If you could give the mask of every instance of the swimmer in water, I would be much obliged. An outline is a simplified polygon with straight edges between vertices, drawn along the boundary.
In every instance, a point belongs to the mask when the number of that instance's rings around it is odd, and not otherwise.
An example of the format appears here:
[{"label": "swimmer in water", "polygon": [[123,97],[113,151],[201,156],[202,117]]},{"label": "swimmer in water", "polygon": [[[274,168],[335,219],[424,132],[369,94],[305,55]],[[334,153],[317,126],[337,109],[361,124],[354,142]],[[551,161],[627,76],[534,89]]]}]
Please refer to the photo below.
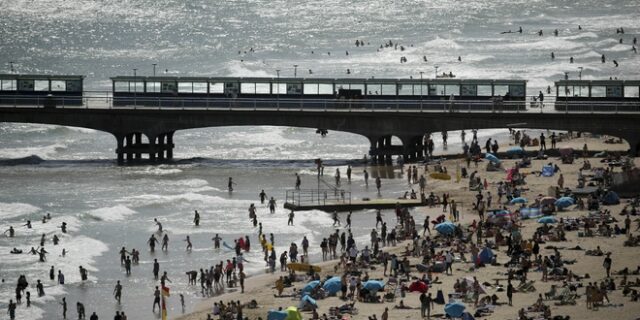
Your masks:
[{"label": "swimmer in water", "polygon": [[195,226],[199,226],[200,220],[200,215],[196,209],[195,211],[194,218],[194,222]]},{"label": "swimmer in water", "polygon": [[233,185],[237,184],[233,182],[232,177],[229,177],[228,182],[228,191],[231,192],[233,191]]},{"label": "swimmer in water", "polygon": [[602,54],[601,58],[601,62],[604,63],[606,62],[606,59],[604,54]]},{"label": "swimmer in water", "polygon": [[156,219],[158,218],[154,218],[154,222],[155,222],[158,228],[158,233],[162,233],[163,231],[162,224]]},{"label": "swimmer in water", "polygon": [[555,55],[554,52],[551,52],[551,59],[554,60],[555,59]]},{"label": "swimmer in water", "polygon": [[162,243],[161,250],[166,251],[168,250],[168,245],[169,239],[168,234],[165,233],[162,239]]},{"label": "swimmer in water", "polygon": [[619,66],[619,65],[617,61],[615,60],[613,60],[613,62],[616,68],[617,67]]},{"label": "swimmer in water", "polygon": [[186,252],[187,250],[189,253],[192,249],[192,242],[191,244],[190,236],[187,235],[185,240],[183,240],[187,242]]},{"label": "swimmer in water", "polygon": [[152,234],[148,241],[147,242],[149,245],[151,253],[155,251],[155,246],[158,242],[158,241],[153,234]]}]

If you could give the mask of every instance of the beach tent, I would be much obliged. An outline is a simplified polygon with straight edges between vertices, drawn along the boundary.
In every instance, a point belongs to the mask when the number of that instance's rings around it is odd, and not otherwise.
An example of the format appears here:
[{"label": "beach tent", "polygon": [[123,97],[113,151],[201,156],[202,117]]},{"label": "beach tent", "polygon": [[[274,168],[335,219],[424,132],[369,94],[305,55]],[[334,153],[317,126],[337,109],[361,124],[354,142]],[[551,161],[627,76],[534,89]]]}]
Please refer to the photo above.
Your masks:
[{"label": "beach tent", "polygon": [[546,216],[539,219],[538,218],[538,223],[549,224],[553,224],[557,222],[557,221],[554,216]]},{"label": "beach tent", "polygon": [[[464,280],[466,283],[468,288],[473,288],[474,281],[473,277],[469,276],[468,276],[464,278]],[[486,294],[487,292],[486,288],[480,283],[479,284],[479,293],[482,294]]]},{"label": "beach tent", "polygon": [[429,287],[428,286],[425,282],[417,280],[415,281],[409,285],[409,291],[412,292],[418,292],[423,293],[427,292]]},{"label": "beach tent", "polygon": [[445,272],[446,266],[447,265],[443,262],[436,262],[435,264],[431,266],[430,270],[433,272],[440,273]]},{"label": "beach tent", "polygon": [[307,294],[309,293],[320,284],[320,281],[319,281],[315,280],[317,281],[312,281],[305,285],[301,291],[302,294]]},{"label": "beach tent", "polygon": [[456,227],[452,222],[446,221],[436,225],[434,228],[435,229],[440,233],[444,235],[449,235],[454,233]]},{"label": "beach tent", "polygon": [[268,320],[286,320],[288,315],[287,311],[283,311],[271,310],[268,312],[267,319]]},{"label": "beach tent", "polygon": [[574,204],[574,199],[570,197],[562,197],[555,201],[555,206],[561,209],[564,208],[568,207]]},{"label": "beach tent", "polygon": [[549,165],[546,165],[542,167],[542,171],[541,175],[544,177],[549,177],[553,176],[555,172],[554,171],[554,167]]},{"label": "beach tent", "polygon": [[501,162],[495,155],[490,153],[486,153],[485,155],[485,159],[489,160],[491,162],[498,164]]},{"label": "beach tent", "polygon": [[463,303],[456,301],[455,301],[445,305],[444,310],[444,311],[447,315],[451,317],[456,318],[462,317],[464,311],[466,307]]},{"label": "beach tent", "polygon": [[536,218],[542,216],[542,213],[541,213],[539,208],[524,208],[520,209],[520,217],[524,219],[531,219]]},{"label": "beach tent", "polygon": [[376,280],[370,280],[363,283],[363,288],[368,290],[372,292],[376,292],[384,288],[384,282]]},{"label": "beach tent", "polygon": [[298,306],[298,309],[305,309],[305,307],[309,306],[313,308],[317,308],[318,306],[316,300],[312,298],[308,295],[304,295],[301,299]]},{"label": "beach tent", "polygon": [[603,198],[602,202],[603,202],[604,205],[608,205],[619,204],[620,202],[620,200],[618,194],[613,191],[608,191]]},{"label": "beach tent", "polygon": [[286,319],[284,320],[301,320],[303,319],[297,307],[293,306],[291,306],[286,309],[287,314],[288,314]]},{"label": "beach tent", "polygon": [[492,262],[494,255],[491,249],[487,247],[483,247],[485,248],[480,252],[479,257],[481,263],[485,264],[489,264]]},{"label": "beach tent", "polygon": [[325,281],[323,285],[323,288],[328,295],[334,295],[341,290],[341,278],[336,276]]},{"label": "beach tent", "polygon": [[510,204],[522,204],[527,203],[527,199],[522,197],[515,197],[517,198],[513,198],[510,202]]}]

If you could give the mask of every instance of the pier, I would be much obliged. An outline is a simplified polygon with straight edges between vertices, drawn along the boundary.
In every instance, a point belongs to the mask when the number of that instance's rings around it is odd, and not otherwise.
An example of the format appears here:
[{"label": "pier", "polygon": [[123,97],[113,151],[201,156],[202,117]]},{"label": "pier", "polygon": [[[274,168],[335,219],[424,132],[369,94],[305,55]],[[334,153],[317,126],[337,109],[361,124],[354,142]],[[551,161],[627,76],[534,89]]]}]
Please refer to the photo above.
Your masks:
[{"label": "pier", "polygon": [[418,199],[384,199],[380,198],[370,199],[359,199],[355,200],[351,198],[351,193],[347,191],[339,189],[304,189],[302,190],[287,190],[285,198],[284,208],[294,211],[299,211],[318,210],[328,212],[342,212],[366,209],[393,209],[398,206],[403,207],[410,207],[427,206]]}]

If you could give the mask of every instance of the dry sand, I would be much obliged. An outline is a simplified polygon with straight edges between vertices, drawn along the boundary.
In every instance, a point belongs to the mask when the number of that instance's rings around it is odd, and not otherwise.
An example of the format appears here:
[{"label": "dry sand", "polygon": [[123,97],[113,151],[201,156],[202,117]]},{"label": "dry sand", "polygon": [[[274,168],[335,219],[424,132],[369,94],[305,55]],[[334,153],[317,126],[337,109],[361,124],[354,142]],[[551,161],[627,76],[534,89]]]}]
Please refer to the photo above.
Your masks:
[{"label": "dry sand", "polygon": [[[244,309],[244,315],[250,319],[266,318],[268,310],[297,305],[299,300],[290,298],[275,298],[274,280],[285,273],[278,272],[248,278],[246,282],[246,290],[244,294],[235,291],[211,298],[199,304],[195,312],[176,318],[183,320],[205,320],[215,301],[225,301],[238,300],[244,303],[254,299],[259,303],[259,309]],[[630,302],[630,298],[622,296],[621,287],[608,295],[612,303],[594,310],[587,310],[584,288],[577,290],[580,295],[576,305],[556,306],[553,301],[544,301],[551,306],[552,315],[570,315],[572,319],[635,319],[640,317],[640,302]],[[628,267],[633,270],[640,264],[640,247],[623,247],[624,236],[605,237],[577,238],[577,232],[567,232],[567,242],[554,242],[541,245],[541,255],[552,255],[553,251],[543,248],[548,245],[569,248],[578,245],[585,249],[594,249],[599,245],[604,252],[612,252],[613,265],[612,272]],[[477,219],[477,214],[471,211],[471,205],[475,192],[468,192],[468,180],[464,179],[456,183],[455,178],[450,181],[428,179],[427,190],[440,195],[446,192],[463,205],[458,207],[461,212],[463,225],[469,224],[473,219]],[[442,284],[435,284],[430,290],[434,297],[438,289],[442,289],[445,295],[452,292],[455,279],[474,275],[482,282],[494,283],[493,278],[504,278],[505,267],[499,266],[488,266],[469,272],[471,264],[455,262],[453,275],[435,274],[441,278]],[[360,312],[351,319],[364,319],[375,314],[379,318],[386,306],[390,309],[389,319],[420,319],[419,300],[419,293],[407,293],[403,303],[414,308],[410,310],[399,310],[392,307],[400,301],[399,293],[396,301],[376,304],[358,302],[356,306]],[[529,279],[534,280],[536,291],[532,293],[514,293],[513,306],[502,305],[497,307],[489,319],[517,319],[518,310],[534,304],[539,294],[549,291],[552,284],[561,285],[558,281],[541,282],[541,272],[529,272]],[[577,263],[567,266],[577,275],[590,274],[591,279],[581,281],[586,285],[590,281],[602,281],[605,277],[605,271],[602,265],[604,257],[585,256],[584,251],[560,250],[564,259],[576,259]],[[572,147],[580,151],[584,143],[588,143],[589,150],[627,150],[628,144],[604,144],[602,138],[579,138],[558,143],[558,147]],[[551,158],[545,161],[533,160],[530,170],[539,170],[544,163],[553,162],[559,165],[564,176],[565,186],[576,187],[578,169],[582,164],[582,160],[577,160],[571,165],[561,164],[559,160]],[[547,194],[548,186],[555,186],[558,175],[548,178],[529,175],[526,179],[529,191],[522,195],[532,200],[539,194]],[[489,189],[494,195],[494,202],[498,200],[495,184],[505,178],[505,172],[486,172],[484,163],[480,163],[478,169],[479,175],[490,183]],[[442,208],[425,208],[412,209],[412,215],[419,226],[427,215],[434,217],[442,213]],[[319,301],[319,314],[328,313],[330,307],[345,304],[338,297],[330,297]],[[529,239],[538,225],[535,220],[523,220],[523,238]],[[606,207],[619,222],[620,227],[624,226],[623,217],[618,214],[626,202],[624,198],[622,204]],[[587,212],[570,209],[557,213],[557,217],[583,217]],[[319,264],[324,266],[322,276],[333,275],[333,267],[337,260]],[[507,262],[506,247],[502,246],[499,251],[494,251],[498,256],[498,262],[503,263]],[[496,293],[500,302],[507,302],[506,292],[496,292],[495,288],[487,288],[489,295]],[[456,161],[464,165],[462,160],[448,160],[445,164],[449,172],[455,172]],[[377,270],[368,270],[372,279],[383,278],[382,269],[378,266]],[[432,314],[443,315],[443,306],[436,305]],[[591,158],[592,167],[603,167],[599,159]],[[515,160],[505,160],[503,167],[508,168],[513,166]],[[397,252],[403,250],[404,243],[394,248],[384,248]],[[300,289],[307,282],[299,282],[294,286]],[[622,276],[613,276],[617,286]],[[302,313],[305,319],[311,319],[311,313]],[[467,304],[467,310],[473,312],[473,304]],[[411,258],[411,264],[420,263],[416,258]],[[413,269],[412,276],[422,276]],[[628,280],[633,281],[639,276],[630,276]],[[291,292],[291,288],[286,288],[285,293]],[[475,170],[472,162],[470,170]],[[504,149],[509,146],[500,146]]]}]

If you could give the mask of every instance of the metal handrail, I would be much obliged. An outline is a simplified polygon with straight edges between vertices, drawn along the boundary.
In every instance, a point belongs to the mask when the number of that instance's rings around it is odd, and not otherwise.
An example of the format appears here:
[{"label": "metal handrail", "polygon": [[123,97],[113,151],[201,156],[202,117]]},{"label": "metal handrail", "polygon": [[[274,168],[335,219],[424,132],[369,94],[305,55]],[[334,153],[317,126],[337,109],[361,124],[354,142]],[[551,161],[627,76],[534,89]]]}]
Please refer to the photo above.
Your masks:
[{"label": "metal handrail", "polygon": [[285,202],[298,206],[303,205],[326,205],[327,203],[336,204],[351,204],[351,192],[340,189],[335,190],[329,189],[303,189],[301,190],[286,190]]},{"label": "metal handrail", "polygon": [[543,103],[533,100],[534,97],[516,101],[511,100],[505,101],[497,99],[481,100],[463,100],[433,99],[427,100],[399,99],[391,100],[369,99],[365,100],[355,99],[346,99],[282,98],[255,98],[171,97],[151,98],[135,96],[125,97],[113,97],[110,92],[102,91],[86,91],[84,95],[74,96],[52,96],[4,95],[0,96],[0,105],[16,107],[45,107],[53,102],[54,106],[58,108],[89,108],[93,109],[116,108],[126,108],[143,109],[153,106],[160,110],[173,110],[177,108],[198,110],[203,109],[215,109],[265,111],[288,111],[292,110],[322,112],[346,111],[351,112],[366,111],[425,112],[448,112],[455,113],[490,112],[495,113],[548,112],[552,110],[559,112],[585,113],[640,112],[640,101],[575,101],[548,99]]}]

